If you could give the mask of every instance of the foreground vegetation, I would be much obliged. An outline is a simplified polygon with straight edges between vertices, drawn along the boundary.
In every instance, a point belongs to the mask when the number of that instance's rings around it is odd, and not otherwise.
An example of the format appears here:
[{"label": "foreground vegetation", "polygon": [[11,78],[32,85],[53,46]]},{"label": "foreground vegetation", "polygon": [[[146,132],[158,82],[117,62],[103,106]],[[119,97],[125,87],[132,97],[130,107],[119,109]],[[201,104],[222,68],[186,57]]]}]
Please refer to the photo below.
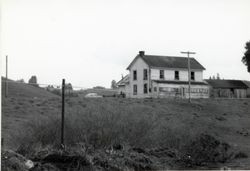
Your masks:
[{"label": "foreground vegetation", "polygon": [[[112,98],[88,99],[81,97],[67,97],[66,101],[65,116],[65,147],[62,151],[60,144],[60,118],[61,106],[60,97],[44,93],[41,89],[23,87],[21,95],[16,86],[12,91],[11,86],[9,97],[2,99],[2,111],[4,147],[2,161],[7,168],[12,167],[13,163],[8,164],[11,158],[20,154],[36,163],[34,170],[49,168],[65,170],[82,170],[87,168],[94,170],[146,170],[169,169],[203,169],[220,168],[224,166],[236,169],[250,169],[250,149],[249,145],[250,137],[250,99],[205,99],[193,100],[190,105],[186,99],[132,99]],[[31,88],[33,93],[25,93],[30,92]]]},{"label": "foreground vegetation", "polygon": [[[187,100],[175,99],[121,99],[117,98],[89,99],[75,97],[66,99],[65,142],[66,146],[65,151],[60,151],[60,99],[53,99],[46,102],[42,100],[39,103],[37,110],[41,110],[42,115],[30,116],[26,116],[30,119],[20,125],[21,129],[11,132],[16,151],[21,154],[30,159],[41,161],[49,155],[58,155],[58,150],[61,155],[79,156],[79,151],[87,162],[107,169],[116,168],[123,165],[121,169],[128,167],[140,170],[145,169],[163,169],[170,168],[174,169],[187,168],[214,168],[221,167],[227,163],[231,163],[231,167],[250,168],[244,161],[249,154],[249,147],[247,143],[249,139],[250,121],[249,108],[250,100],[194,100],[190,105]],[[49,112],[50,105],[57,106],[58,113]],[[241,166],[237,166],[234,162],[235,158],[241,158]],[[44,109],[40,103],[48,107],[45,114]],[[78,163],[76,167],[83,167]],[[22,106],[26,103],[23,99]],[[113,158],[110,162],[109,158]]]}]

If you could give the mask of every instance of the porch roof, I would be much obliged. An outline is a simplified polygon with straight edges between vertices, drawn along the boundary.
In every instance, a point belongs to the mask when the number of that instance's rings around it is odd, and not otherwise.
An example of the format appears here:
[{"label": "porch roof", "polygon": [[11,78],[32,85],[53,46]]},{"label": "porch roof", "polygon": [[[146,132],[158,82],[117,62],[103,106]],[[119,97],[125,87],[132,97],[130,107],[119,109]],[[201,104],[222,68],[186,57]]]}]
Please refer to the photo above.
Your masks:
[{"label": "porch roof", "polygon": [[[189,84],[189,82],[187,81],[176,81],[162,80],[153,80],[154,82],[159,83],[174,84]],[[209,85],[207,83],[203,82],[201,82],[191,81],[191,85]]]}]

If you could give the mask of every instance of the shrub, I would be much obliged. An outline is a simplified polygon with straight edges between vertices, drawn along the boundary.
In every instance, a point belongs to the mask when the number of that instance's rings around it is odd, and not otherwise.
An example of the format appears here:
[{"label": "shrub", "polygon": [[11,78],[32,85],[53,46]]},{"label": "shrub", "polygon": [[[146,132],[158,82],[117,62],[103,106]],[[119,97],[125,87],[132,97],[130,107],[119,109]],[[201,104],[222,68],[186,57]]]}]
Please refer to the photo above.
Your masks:
[{"label": "shrub", "polygon": [[221,142],[212,136],[207,134],[202,134],[198,136],[192,141],[185,146],[183,147],[182,151],[181,162],[186,166],[190,167],[207,165],[212,163],[215,164],[220,162],[223,163],[232,158],[233,153],[229,152],[230,146],[228,143]]}]

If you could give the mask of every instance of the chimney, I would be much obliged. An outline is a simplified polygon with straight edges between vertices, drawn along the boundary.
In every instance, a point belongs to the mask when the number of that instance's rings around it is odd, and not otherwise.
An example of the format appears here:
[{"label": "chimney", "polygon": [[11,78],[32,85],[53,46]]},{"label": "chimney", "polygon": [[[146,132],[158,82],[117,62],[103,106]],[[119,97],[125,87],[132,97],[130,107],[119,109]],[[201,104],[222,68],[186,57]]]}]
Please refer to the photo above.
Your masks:
[{"label": "chimney", "polygon": [[139,51],[139,54],[141,57],[145,55],[145,51]]}]

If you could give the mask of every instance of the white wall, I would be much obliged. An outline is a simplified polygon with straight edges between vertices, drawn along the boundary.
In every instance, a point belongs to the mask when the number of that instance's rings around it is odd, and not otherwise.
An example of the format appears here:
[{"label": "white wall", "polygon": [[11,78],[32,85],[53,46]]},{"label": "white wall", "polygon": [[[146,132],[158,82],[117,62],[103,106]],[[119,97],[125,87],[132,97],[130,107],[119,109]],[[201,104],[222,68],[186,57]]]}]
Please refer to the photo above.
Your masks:
[{"label": "white wall", "polygon": [[[210,94],[209,96],[209,86],[207,85],[191,85],[191,92],[190,94],[191,98],[209,98]],[[188,90],[188,86],[187,84],[183,84],[182,86],[182,84],[178,85],[174,84],[165,84],[161,83],[157,85],[158,89],[159,87],[174,88],[178,88],[183,89],[183,88],[185,89],[182,95],[180,95],[184,98],[188,98],[189,96]],[[169,95],[169,94],[162,92],[164,93],[159,92],[159,89],[158,92],[158,97],[168,97]],[[193,92],[192,89],[202,89],[206,91],[208,93],[202,92]]]},{"label": "white wall", "polygon": [[195,78],[196,80],[194,81],[201,81],[199,82],[203,81],[203,71],[195,71]]},{"label": "white wall", "polygon": [[[184,69],[164,69],[164,79],[162,80],[175,80],[175,71],[179,71],[179,81],[188,81],[188,71]],[[151,79],[154,80],[160,80],[160,69],[158,69],[152,68],[151,71]],[[204,81],[203,80],[203,71],[201,70],[193,70],[191,71],[195,72],[195,81],[200,82]]]},{"label": "white wall", "polygon": [[117,90],[118,94],[122,93],[121,92],[125,93],[126,97],[130,97],[130,85],[128,84],[126,84],[122,86],[119,86]]},{"label": "white wall", "polygon": [[[143,80],[143,70],[146,69],[148,70],[148,80],[149,78],[149,68],[147,64],[139,57],[132,65],[130,68],[130,74],[129,78],[130,80],[130,97],[144,97],[148,96],[149,92],[148,94],[144,94],[143,89],[144,84],[150,82],[147,80]],[[133,85],[136,84],[137,86],[137,95],[133,95]],[[137,80],[133,80],[133,71],[136,70],[137,70]],[[148,83],[148,88],[149,88],[149,84]]]}]

